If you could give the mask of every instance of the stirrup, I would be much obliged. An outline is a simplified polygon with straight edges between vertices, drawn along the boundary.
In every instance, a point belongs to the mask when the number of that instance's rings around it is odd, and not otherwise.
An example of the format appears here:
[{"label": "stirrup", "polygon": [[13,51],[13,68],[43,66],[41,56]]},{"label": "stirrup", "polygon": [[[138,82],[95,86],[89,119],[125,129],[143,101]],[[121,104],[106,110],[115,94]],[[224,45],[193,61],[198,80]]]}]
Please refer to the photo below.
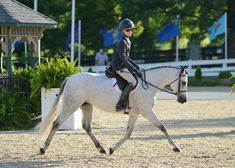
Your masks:
[{"label": "stirrup", "polygon": [[126,106],[122,105],[118,105],[120,104],[116,105],[116,111],[122,111],[126,109]]},{"label": "stirrup", "polygon": [[124,114],[129,114],[129,110],[132,108],[128,106],[130,105],[116,105],[116,111],[124,111]]}]

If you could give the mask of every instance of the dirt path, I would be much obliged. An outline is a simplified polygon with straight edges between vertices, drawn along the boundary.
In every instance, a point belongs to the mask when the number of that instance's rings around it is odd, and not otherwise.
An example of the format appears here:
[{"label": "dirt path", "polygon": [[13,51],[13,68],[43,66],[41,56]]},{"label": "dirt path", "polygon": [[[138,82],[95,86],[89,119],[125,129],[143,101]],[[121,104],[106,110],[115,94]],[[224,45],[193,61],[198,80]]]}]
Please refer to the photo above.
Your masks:
[{"label": "dirt path", "polygon": [[[16,167],[20,168],[29,167],[90,167],[116,167],[127,168],[131,167],[136,168],[143,167],[160,168],[171,167],[186,168],[203,167],[207,168],[210,167],[223,168],[227,167],[231,168],[235,167],[235,101],[191,101],[183,105],[179,104],[175,101],[164,101],[162,100],[157,103],[157,113],[159,117],[168,129],[169,133],[176,142],[182,149],[182,153],[174,153],[162,133],[154,127],[145,119],[141,117],[138,120],[132,136],[130,140],[126,141],[121,148],[112,155],[100,155],[89,138],[83,130],[71,131],[59,131],[55,136],[45,155],[43,156],[38,155],[38,149],[42,143],[37,139],[37,135],[31,132],[0,132],[0,167],[5,168]],[[94,132],[97,137],[105,148],[107,149],[121,138],[125,131],[128,116],[111,114],[100,111],[99,109],[95,109],[94,118]]]}]

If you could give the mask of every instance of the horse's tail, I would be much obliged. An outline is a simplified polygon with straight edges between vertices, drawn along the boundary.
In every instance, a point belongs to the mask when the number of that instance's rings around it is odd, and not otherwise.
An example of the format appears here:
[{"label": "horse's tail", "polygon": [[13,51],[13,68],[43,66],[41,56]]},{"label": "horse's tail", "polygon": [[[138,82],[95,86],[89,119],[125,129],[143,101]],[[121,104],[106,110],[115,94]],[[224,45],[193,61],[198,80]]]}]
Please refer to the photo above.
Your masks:
[{"label": "horse's tail", "polygon": [[62,94],[66,83],[68,78],[66,78],[61,85],[60,89],[55,101],[54,102],[50,112],[48,114],[45,118],[44,121],[41,122],[39,132],[40,136],[43,141],[45,141],[48,136],[50,133],[53,126],[54,121],[55,121],[59,111],[60,98]]}]

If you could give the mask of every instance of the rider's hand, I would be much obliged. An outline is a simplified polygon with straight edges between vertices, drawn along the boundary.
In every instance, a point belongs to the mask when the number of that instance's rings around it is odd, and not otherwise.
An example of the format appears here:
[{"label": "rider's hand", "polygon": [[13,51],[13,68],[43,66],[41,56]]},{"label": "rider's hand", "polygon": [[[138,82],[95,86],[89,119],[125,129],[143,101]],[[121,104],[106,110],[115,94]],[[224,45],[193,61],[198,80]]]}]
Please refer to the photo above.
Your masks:
[{"label": "rider's hand", "polygon": [[142,78],[142,73],[140,71],[136,71],[137,76],[140,78]]}]

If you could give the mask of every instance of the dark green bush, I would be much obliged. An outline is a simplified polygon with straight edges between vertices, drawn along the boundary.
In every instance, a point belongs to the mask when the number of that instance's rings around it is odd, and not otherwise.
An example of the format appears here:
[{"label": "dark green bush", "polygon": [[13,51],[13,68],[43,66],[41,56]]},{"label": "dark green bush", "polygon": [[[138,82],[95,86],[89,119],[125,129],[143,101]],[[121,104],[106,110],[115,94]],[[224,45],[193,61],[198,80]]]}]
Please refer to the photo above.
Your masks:
[{"label": "dark green bush", "polygon": [[93,71],[92,67],[89,67],[88,72],[93,73]]},{"label": "dark green bush", "polygon": [[227,71],[221,71],[218,76],[220,78],[225,79],[229,79],[231,76],[232,78],[232,76],[231,72]]},{"label": "dark green bush", "polygon": [[0,130],[9,130],[22,129],[26,129],[31,128],[32,124],[33,124],[31,118],[32,120],[33,116],[28,110],[27,105],[27,100],[23,97],[16,93],[12,91],[5,89],[1,88],[3,89],[0,89]]},{"label": "dark green bush", "polygon": [[233,81],[231,78],[229,82],[225,82],[221,81],[221,79],[215,76],[216,77],[204,77],[200,80],[196,80],[195,77],[189,77],[188,81],[188,83],[189,81],[188,86],[199,86],[197,87],[206,86],[231,86],[234,82],[235,84],[235,77]]},{"label": "dark green bush", "polygon": [[195,74],[195,79],[200,80],[202,79],[202,75],[201,68],[199,66],[197,69],[196,67]]}]

